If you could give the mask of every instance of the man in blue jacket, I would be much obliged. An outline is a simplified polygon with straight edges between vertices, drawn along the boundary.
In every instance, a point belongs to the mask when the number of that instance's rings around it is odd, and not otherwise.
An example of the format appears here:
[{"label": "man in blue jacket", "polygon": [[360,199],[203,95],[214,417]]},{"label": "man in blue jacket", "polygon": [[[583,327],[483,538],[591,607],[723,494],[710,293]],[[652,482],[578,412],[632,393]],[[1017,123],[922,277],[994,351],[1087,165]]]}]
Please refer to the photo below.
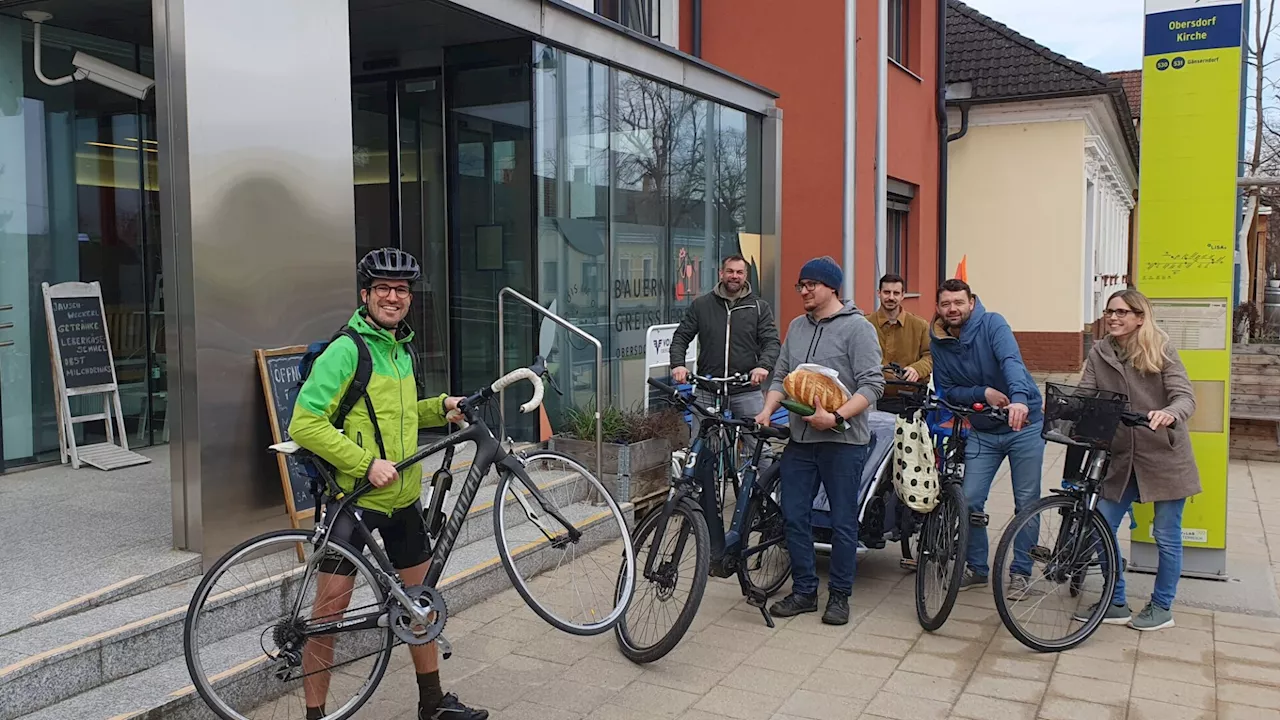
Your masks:
[{"label": "man in blue jacket", "polygon": [[[1042,467],[1045,445],[1041,436],[1042,406],[1040,390],[1025,366],[1011,328],[1000,314],[987,312],[966,282],[954,278],[943,283],[937,292],[937,317],[931,330],[931,350],[936,391],[949,402],[959,405],[982,403],[1009,411],[1007,423],[974,416],[966,447],[964,490],[971,515],[984,518],[984,508],[992,483],[1004,459],[1009,459],[1016,512],[1020,512],[1040,498]],[[961,590],[988,586],[989,543],[985,523],[970,526],[966,567]],[[1029,526],[1016,539],[1007,595],[1014,600],[1030,593],[1031,562],[1028,551],[1036,538],[1037,528]]]}]

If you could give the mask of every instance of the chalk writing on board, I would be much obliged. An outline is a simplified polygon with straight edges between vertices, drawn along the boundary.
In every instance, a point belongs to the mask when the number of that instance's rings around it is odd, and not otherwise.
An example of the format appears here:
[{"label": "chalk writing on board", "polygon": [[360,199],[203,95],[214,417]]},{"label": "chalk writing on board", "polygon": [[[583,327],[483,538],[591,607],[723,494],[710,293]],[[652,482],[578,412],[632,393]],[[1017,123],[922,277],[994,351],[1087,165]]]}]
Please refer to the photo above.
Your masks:
[{"label": "chalk writing on board", "polygon": [[108,340],[101,306],[98,297],[51,298],[54,333],[58,347],[65,387],[72,389],[112,384],[114,379]]}]

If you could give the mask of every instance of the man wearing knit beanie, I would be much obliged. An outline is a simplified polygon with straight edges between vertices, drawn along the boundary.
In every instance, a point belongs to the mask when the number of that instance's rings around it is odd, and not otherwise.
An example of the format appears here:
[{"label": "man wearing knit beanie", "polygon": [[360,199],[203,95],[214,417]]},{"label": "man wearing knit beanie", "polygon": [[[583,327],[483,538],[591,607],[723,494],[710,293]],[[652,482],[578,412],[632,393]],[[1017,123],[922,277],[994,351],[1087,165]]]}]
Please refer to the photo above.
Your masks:
[{"label": "man wearing knit beanie", "polygon": [[884,388],[879,341],[875,329],[853,302],[839,299],[843,271],[830,257],[818,257],[804,264],[796,286],[806,313],[791,322],[775,367],[772,385],[758,422],[766,425],[785,397],[783,381],[794,368],[808,362],[835,370],[842,384],[854,393],[834,414],[819,406],[811,416],[790,415],[791,438],[781,460],[782,507],[793,570],[793,593],[770,608],[772,615],[788,617],[818,610],[818,581],[812,536],[811,509],[820,483],[825,489],[830,503],[833,540],[830,563],[829,597],[822,621],[828,624],[847,624],[858,542],[857,489],[867,459],[870,430],[864,413],[881,397]]}]

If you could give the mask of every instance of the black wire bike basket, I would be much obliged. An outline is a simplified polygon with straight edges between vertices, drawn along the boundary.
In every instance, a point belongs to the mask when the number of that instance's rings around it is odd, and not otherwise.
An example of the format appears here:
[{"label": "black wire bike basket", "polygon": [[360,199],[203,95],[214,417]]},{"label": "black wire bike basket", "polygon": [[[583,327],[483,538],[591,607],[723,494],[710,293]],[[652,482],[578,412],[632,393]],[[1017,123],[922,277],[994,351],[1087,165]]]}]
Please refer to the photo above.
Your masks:
[{"label": "black wire bike basket", "polygon": [[1128,404],[1127,395],[1098,389],[1090,389],[1047,382],[1042,437],[1046,440],[1068,445],[1098,449],[1109,449]]}]

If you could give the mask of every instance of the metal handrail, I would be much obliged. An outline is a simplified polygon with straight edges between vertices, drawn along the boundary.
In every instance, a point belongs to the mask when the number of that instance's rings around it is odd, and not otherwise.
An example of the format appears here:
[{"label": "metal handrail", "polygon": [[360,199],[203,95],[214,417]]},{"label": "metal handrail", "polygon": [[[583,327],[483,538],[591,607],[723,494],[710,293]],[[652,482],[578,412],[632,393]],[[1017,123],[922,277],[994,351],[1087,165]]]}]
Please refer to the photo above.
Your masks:
[{"label": "metal handrail", "polygon": [[[498,349],[499,375],[503,374],[503,356],[505,351],[504,334],[504,297],[510,296],[538,312],[551,321],[584,339],[595,347],[596,365],[596,381],[598,385],[603,380],[603,352],[600,340],[534,301],[508,286],[498,292]],[[597,386],[594,418],[596,426],[596,479],[603,482],[602,468],[603,450],[602,433],[601,394]],[[504,392],[500,393],[499,412],[499,439],[505,437],[505,405]]]}]

